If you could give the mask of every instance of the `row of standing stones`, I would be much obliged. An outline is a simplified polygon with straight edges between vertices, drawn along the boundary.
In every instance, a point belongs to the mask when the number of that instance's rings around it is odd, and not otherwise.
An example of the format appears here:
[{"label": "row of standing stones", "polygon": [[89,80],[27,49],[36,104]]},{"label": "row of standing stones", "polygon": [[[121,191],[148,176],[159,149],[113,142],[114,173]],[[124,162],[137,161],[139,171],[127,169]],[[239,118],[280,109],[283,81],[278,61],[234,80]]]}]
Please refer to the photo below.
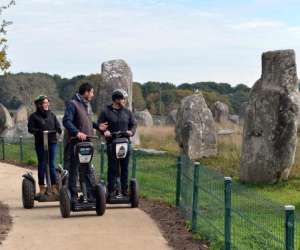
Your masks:
[{"label": "row of standing stones", "polygon": [[[288,179],[295,157],[297,142],[297,125],[299,118],[300,96],[299,98],[298,81],[296,68],[295,53],[293,50],[280,50],[263,53],[262,58],[262,73],[261,77],[254,85],[251,91],[247,107],[244,123],[242,147],[240,166],[240,180],[249,183],[275,183],[279,181]],[[179,109],[177,114],[176,131],[176,139],[183,152],[187,154],[193,159],[198,159],[205,157],[213,156],[217,154],[217,133],[212,114],[208,108],[201,93],[196,93],[194,95],[184,98]],[[223,104],[215,104],[219,106]]]},{"label": "row of standing stones", "polygon": [[[282,179],[287,179],[294,161],[297,141],[297,131],[298,109],[300,105],[298,89],[298,80],[296,70],[295,54],[293,50],[282,50],[263,53],[262,58],[262,76],[254,85],[251,91],[244,122],[242,149],[240,168],[240,179],[245,182],[258,183],[274,183]],[[184,98],[178,110],[171,111],[166,121],[171,124],[175,124],[176,140],[182,152],[194,160],[217,155],[217,141],[218,133],[215,122],[225,122],[229,120],[235,123],[239,123],[239,117],[230,115],[228,106],[220,102],[215,103],[212,110],[209,109],[201,92],[199,92]],[[111,90],[121,87],[129,92],[129,108],[132,109],[132,72],[125,60],[112,60],[103,63],[101,72],[105,86]],[[28,115],[25,107],[21,107],[12,118],[6,108],[0,104],[0,135],[9,139],[21,136],[27,137],[27,121]],[[152,126],[154,122],[152,117],[148,110],[135,112],[135,116],[141,125]],[[103,106],[110,101],[110,97],[100,91],[97,95],[97,104]],[[134,137],[134,144],[139,144],[139,136]]]}]

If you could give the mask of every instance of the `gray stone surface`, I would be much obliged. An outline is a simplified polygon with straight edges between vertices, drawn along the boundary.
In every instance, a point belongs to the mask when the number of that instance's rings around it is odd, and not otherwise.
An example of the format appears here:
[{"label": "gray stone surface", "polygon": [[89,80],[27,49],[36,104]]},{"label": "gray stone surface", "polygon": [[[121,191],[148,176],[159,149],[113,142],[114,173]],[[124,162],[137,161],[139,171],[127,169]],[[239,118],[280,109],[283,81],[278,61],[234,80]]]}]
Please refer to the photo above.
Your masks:
[{"label": "gray stone surface", "polygon": [[231,129],[222,129],[218,130],[217,134],[220,135],[231,135],[235,133],[235,130]]},{"label": "gray stone surface", "polygon": [[183,153],[187,154],[191,159],[198,159],[204,157],[213,156],[217,154],[217,135],[215,123],[211,112],[207,105],[203,96],[201,92],[186,97],[182,100],[180,108],[178,110],[176,126],[175,130],[176,134],[176,140]]},{"label": "gray stone surface", "polygon": [[240,179],[245,182],[260,183],[274,183],[282,179],[287,179],[294,161],[297,141],[297,122],[298,108],[296,99],[298,94],[296,62],[295,61],[295,54],[293,50],[283,50],[263,53],[262,58],[262,74],[260,79],[256,82],[251,91],[244,124],[243,140],[240,173]]},{"label": "gray stone surface", "polygon": [[14,115],[13,119],[14,121],[14,126],[9,128],[8,128],[2,132],[2,136],[5,137],[6,141],[11,142],[13,142],[19,140],[20,135],[21,136],[24,138],[30,138],[33,136],[32,135],[28,133],[28,111],[26,107],[24,106],[20,106]]},{"label": "gray stone surface", "polygon": [[229,121],[230,121],[235,124],[239,124],[240,123],[240,119],[238,115],[229,115],[228,117]]},{"label": "gray stone surface", "polygon": [[153,126],[153,120],[152,116],[148,110],[146,109],[147,110],[139,111],[135,112],[134,115],[136,120],[138,124],[139,125],[148,127]]},{"label": "gray stone surface", "polygon": [[162,155],[167,153],[168,152],[154,149],[138,148],[138,151],[148,154],[157,155]]},{"label": "gray stone surface", "polygon": [[10,114],[8,110],[7,110],[5,106],[0,103],[0,136],[2,132],[7,129],[13,127],[14,124]]},{"label": "gray stone surface", "polygon": [[175,125],[176,123],[177,118],[177,114],[178,110],[176,109],[174,110],[173,110],[169,113],[167,117],[166,122],[168,125]]},{"label": "gray stone surface", "polygon": [[28,111],[26,107],[27,106],[21,105],[23,106],[20,106],[14,115],[14,120],[16,124],[19,123],[27,122],[28,118]]},{"label": "gray stone surface", "polygon": [[111,103],[111,95],[112,91],[118,88],[125,89],[128,93],[129,96],[128,101],[128,106],[131,111],[132,107],[132,78],[133,80],[132,72],[128,64],[124,60],[121,59],[117,60],[113,60],[105,62],[102,65],[101,75],[103,80],[104,88],[99,88],[97,95],[97,105],[100,105],[102,107]]},{"label": "gray stone surface", "polygon": [[248,104],[248,102],[243,102],[238,109],[238,113],[239,117],[243,119],[246,115],[246,111]]},{"label": "gray stone surface", "polygon": [[212,112],[213,112],[214,117],[215,121],[219,123],[228,122],[229,110],[228,105],[219,101],[218,101],[214,103]]},{"label": "gray stone surface", "polygon": [[138,146],[139,145],[141,144],[140,138],[140,134],[138,128],[135,134],[131,139],[131,140],[133,144]]}]

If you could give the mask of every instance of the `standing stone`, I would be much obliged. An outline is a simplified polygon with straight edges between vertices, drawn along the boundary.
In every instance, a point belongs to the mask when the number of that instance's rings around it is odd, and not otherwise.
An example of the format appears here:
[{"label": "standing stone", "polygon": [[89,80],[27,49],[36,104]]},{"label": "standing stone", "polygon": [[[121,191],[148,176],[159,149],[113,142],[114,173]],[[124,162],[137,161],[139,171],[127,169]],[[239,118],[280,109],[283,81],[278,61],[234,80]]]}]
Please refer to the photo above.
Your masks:
[{"label": "standing stone", "polygon": [[217,136],[216,129],[213,117],[211,112],[207,105],[203,96],[201,92],[186,97],[182,100],[180,108],[178,109],[177,118],[175,130],[176,134],[176,140],[183,153],[188,155],[192,159],[198,159],[204,157],[215,156],[217,153]]},{"label": "standing stone", "polygon": [[218,101],[214,103],[213,108],[213,112],[215,121],[219,123],[228,122],[229,110],[228,105],[219,101]]},{"label": "standing stone", "polygon": [[131,111],[132,109],[132,83],[133,79],[132,72],[129,66],[125,61],[120,59],[121,60],[113,60],[102,63],[102,70],[101,74],[103,82],[104,89],[99,89],[99,95],[98,99],[99,101],[96,105],[100,104],[102,108],[112,102],[111,101],[111,95],[113,90],[120,88],[126,90],[129,96],[128,101],[128,106]]},{"label": "standing stone", "polygon": [[0,136],[2,132],[6,129],[13,127],[14,124],[9,112],[6,108],[5,106],[0,103]]},{"label": "standing stone", "polygon": [[14,116],[14,119],[15,123],[16,123],[25,122],[23,121],[27,122],[28,118],[28,111],[26,107],[27,106],[21,105],[23,106],[19,107]]},{"label": "standing stone", "polygon": [[166,124],[171,125],[177,124],[176,123],[177,114],[178,110],[176,109],[174,110],[172,110],[168,115],[166,120]]},{"label": "standing stone", "polygon": [[242,102],[238,109],[238,113],[239,117],[243,119],[246,115],[246,111],[248,104],[248,102]]},{"label": "standing stone", "polygon": [[229,115],[228,117],[229,121],[230,121],[235,124],[239,124],[240,120],[238,115]]},{"label": "standing stone", "polygon": [[14,118],[14,126],[6,129],[6,130],[3,131],[2,136],[5,137],[6,141],[11,142],[13,142],[18,141],[20,136],[21,136],[24,138],[28,138],[32,137],[32,135],[28,133],[28,112],[26,107],[25,106],[21,106],[16,112],[14,115],[13,120]]},{"label": "standing stone", "polygon": [[15,127],[17,128],[18,134],[25,136],[27,136],[28,132],[28,111],[26,107],[27,106],[22,105],[21,108],[20,106],[14,116]]},{"label": "standing stone", "polygon": [[153,126],[153,120],[152,116],[148,110],[147,108],[146,110],[142,111],[138,111],[134,113],[135,117],[135,118],[137,121],[138,125],[149,127]]},{"label": "standing stone", "polygon": [[295,54],[293,50],[282,50],[263,53],[262,58],[262,77],[256,82],[251,91],[244,124],[243,140],[240,173],[240,179],[245,182],[260,183],[274,183],[282,179],[287,179],[294,161],[297,141],[297,120],[298,108],[296,99],[298,94],[297,77]]}]

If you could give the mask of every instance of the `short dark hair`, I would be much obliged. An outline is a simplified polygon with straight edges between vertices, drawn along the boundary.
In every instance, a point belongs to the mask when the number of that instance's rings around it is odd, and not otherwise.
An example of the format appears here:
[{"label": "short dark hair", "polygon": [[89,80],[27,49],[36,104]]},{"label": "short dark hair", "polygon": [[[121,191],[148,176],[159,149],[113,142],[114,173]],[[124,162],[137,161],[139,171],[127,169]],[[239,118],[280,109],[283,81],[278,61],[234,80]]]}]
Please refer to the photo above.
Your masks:
[{"label": "short dark hair", "polygon": [[93,86],[89,81],[85,81],[80,85],[79,90],[80,91],[78,91],[80,95],[83,95],[86,91],[90,92],[93,88]]}]

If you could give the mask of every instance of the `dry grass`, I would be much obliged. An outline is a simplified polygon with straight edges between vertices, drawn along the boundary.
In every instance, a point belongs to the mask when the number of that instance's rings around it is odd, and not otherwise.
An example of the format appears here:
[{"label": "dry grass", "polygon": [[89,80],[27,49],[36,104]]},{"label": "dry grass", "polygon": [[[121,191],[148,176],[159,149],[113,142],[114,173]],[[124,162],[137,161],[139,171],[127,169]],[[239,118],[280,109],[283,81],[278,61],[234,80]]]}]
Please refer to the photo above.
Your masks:
[{"label": "dry grass", "polygon": [[146,148],[151,148],[159,150],[167,151],[170,153],[177,154],[179,153],[179,149],[177,144],[175,140],[175,134],[174,127],[172,126],[156,126],[152,127],[139,127],[139,131],[141,139],[141,147]]},{"label": "dry grass", "polygon": [[[239,169],[241,152],[242,136],[242,127],[231,123],[226,124],[216,124],[218,130],[227,128],[234,129],[236,133],[229,135],[223,135],[218,137],[218,155],[214,157],[204,158],[200,160],[200,162],[221,172],[225,175],[234,176],[232,177],[238,178],[239,174]],[[179,149],[175,140],[175,132],[173,126],[159,126],[157,127],[140,127],[139,131],[141,135],[141,147],[148,148],[152,148],[167,151],[173,154],[179,154]],[[298,142],[295,160],[291,173],[291,177],[300,177],[300,135],[298,132]]]}]

